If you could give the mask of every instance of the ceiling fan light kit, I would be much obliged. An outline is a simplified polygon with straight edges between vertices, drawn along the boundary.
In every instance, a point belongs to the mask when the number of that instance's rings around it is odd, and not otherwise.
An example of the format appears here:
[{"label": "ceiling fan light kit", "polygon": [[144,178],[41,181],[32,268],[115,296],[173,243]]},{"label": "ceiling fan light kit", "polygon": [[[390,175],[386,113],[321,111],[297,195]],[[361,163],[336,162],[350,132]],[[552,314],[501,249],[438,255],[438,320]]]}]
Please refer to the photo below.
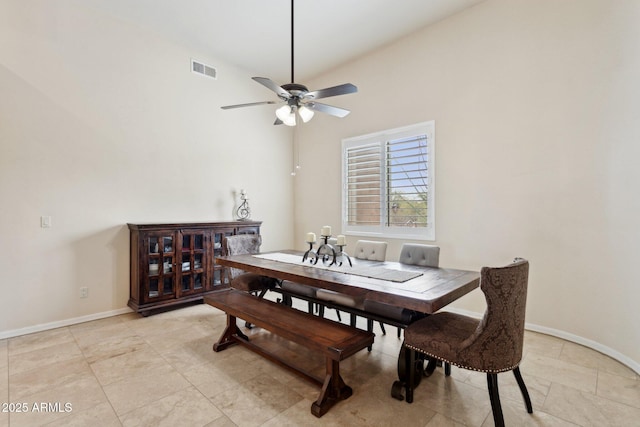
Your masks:
[{"label": "ceiling fan light kit", "polygon": [[251,78],[277,94],[281,102],[271,101],[256,102],[224,106],[220,108],[228,109],[285,102],[282,106],[276,109],[276,120],[273,125],[284,124],[288,126],[296,126],[296,112],[305,124],[313,117],[316,111],[342,118],[349,114],[348,110],[316,102],[316,100],[329,97],[348,94],[357,92],[357,86],[349,83],[310,92],[305,85],[294,83],[294,0],[291,0],[291,83],[280,86],[268,78],[262,77]]}]

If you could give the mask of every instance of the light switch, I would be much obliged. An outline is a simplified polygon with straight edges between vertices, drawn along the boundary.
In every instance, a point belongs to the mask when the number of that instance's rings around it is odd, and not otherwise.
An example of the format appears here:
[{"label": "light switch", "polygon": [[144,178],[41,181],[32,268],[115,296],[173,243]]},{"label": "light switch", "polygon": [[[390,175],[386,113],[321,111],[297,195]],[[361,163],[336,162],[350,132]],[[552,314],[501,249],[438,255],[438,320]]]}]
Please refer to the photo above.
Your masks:
[{"label": "light switch", "polygon": [[51,216],[41,216],[41,227],[44,228],[50,228],[52,225],[52,221]]}]

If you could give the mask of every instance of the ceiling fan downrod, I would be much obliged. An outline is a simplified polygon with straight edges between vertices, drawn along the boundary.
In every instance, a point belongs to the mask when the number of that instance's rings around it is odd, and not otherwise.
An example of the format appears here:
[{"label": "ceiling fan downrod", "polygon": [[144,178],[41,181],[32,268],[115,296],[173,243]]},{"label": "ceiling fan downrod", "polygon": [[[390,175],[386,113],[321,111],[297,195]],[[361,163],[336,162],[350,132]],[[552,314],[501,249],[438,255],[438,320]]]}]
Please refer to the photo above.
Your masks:
[{"label": "ceiling fan downrod", "polygon": [[293,85],[294,81],[294,0],[291,0],[291,82]]}]

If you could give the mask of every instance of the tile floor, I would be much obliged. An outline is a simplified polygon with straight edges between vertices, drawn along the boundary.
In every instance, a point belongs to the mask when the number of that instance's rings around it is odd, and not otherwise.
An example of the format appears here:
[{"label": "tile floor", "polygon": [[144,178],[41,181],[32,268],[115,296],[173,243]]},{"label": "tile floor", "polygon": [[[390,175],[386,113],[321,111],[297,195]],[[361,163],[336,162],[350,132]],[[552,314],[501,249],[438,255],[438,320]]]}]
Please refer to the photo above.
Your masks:
[{"label": "tile floor", "polygon": [[[143,318],[136,314],[129,314],[0,341],[0,427],[11,426],[299,426],[327,425],[332,426],[493,426],[485,374],[452,368],[452,376],[447,379],[439,368],[432,377],[424,379],[415,393],[415,401],[412,405],[390,398],[390,387],[395,378],[397,354],[401,343],[392,326],[383,337],[378,329],[373,352],[362,351],[341,364],[343,378],[354,390],[353,396],[335,406],[319,420],[310,414],[311,403],[318,397],[319,389],[242,347],[233,347],[219,353],[211,351],[225,324],[225,314],[207,305],[195,305]],[[553,337],[527,332],[521,370],[533,402],[534,415],[527,414],[517,385],[510,372],[499,375],[501,398],[507,426],[640,426],[640,378],[631,370],[598,352]],[[254,328],[250,334],[265,345],[277,347],[308,368],[322,372],[324,362],[307,351]]]}]

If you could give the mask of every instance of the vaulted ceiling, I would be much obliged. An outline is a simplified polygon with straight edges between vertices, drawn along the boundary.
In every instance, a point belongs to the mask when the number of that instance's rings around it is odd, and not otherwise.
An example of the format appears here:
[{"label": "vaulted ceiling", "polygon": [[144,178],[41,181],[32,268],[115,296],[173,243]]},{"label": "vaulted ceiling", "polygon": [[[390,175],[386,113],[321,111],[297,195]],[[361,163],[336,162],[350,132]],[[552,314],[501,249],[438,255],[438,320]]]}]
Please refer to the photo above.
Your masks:
[{"label": "vaulted ceiling", "polygon": [[[291,21],[290,0],[77,0],[79,4],[94,8],[157,33],[203,54],[226,61],[247,70],[253,75],[269,77],[280,84],[290,82],[290,47]],[[298,82],[323,73],[341,64],[407,35],[484,0],[297,0],[295,4],[295,77]]]}]

